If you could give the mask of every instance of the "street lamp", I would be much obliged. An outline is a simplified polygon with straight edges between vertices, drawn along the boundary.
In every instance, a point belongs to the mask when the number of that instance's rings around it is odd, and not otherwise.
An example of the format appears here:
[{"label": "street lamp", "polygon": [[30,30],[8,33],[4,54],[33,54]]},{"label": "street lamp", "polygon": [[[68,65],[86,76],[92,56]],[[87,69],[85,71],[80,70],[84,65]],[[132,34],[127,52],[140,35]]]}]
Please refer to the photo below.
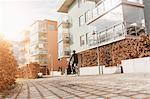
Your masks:
[{"label": "street lamp", "polygon": [[98,42],[98,35],[97,31],[93,31],[93,35],[97,34],[96,35],[96,40],[97,52],[97,60],[99,72],[99,76],[101,74],[100,70],[100,66],[99,55]]},{"label": "street lamp", "polygon": [[100,66],[101,68],[100,63],[99,59],[100,59],[99,55],[99,51],[98,46],[99,48],[98,43],[98,32],[97,31],[93,31],[93,35],[97,34],[96,35],[96,40],[97,52],[97,60],[99,72],[99,76],[101,74],[101,70],[103,75],[103,66],[101,69]]}]

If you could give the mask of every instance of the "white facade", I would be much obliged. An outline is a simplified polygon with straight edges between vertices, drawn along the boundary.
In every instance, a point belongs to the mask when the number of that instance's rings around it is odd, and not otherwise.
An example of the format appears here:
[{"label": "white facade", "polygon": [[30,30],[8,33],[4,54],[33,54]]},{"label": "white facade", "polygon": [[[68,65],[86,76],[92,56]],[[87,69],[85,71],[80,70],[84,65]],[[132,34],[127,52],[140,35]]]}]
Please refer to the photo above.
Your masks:
[{"label": "white facade", "polygon": [[[85,16],[85,12],[94,8],[95,6],[95,2],[91,1],[87,1],[85,0],[85,3],[84,0],[81,0],[80,5],[78,1],[79,0],[75,0],[75,1],[68,11],[69,21],[71,25],[69,29],[70,36],[71,42],[70,49],[73,50],[77,50],[75,51],[80,52],[89,48],[87,44],[86,37],[86,33],[91,33],[93,31],[93,27],[89,27],[86,23],[85,17],[81,20],[83,20],[82,25],[80,22],[79,24],[80,16],[81,18],[84,14]],[[83,41],[80,40],[83,38]],[[83,42],[82,46],[81,43],[81,42]]]},{"label": "white facade", "polygon": [[[137,27],[145,27],[144,20],[144,14],[143,7],[144,9],[143,0],[98,0],[98,3],[93,0],[70,0],[72,1],[67,0],[63,1],[66,3],[62,4],[60,12],[62,11],[67,12],[69,20],[70,26],[69,25],[70,43],[70,48],[72,53],[72,50],[76,50],[77,52],[81,52],[86,50],[89,49],[97,47],[97,40],[98,42],[98,46],[101,46],[124,39],[128,33],[126,30],[134,25]],[[68,3],[70,2],[69,8],[67,9],[63,6]]]}]

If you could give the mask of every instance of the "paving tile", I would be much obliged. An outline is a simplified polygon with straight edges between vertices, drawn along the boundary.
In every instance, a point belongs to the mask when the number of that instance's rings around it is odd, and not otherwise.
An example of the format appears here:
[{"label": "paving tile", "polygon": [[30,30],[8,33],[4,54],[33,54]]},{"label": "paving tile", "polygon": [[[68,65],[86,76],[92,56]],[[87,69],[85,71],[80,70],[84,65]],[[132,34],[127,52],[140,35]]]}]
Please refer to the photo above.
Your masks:
[{"label": "paving tile", "polygon": [[86,96],[88,97],[84,97],[84,99],[95,99],[99,97],[97,96]]},{"label": "paving tile", "polygon": [[[81,98],[90,99],[115,99],[139,99],[148,98],[150,99],[150,75],[145,78],[141,75],[139,74],[133,75],[135,74],[124,74],[122,75],[111,75],[91,76],[87,76],[75,77],[77,76],[60,77],[46,78],[40,79],[30,80],[31,83],[29,83],[30,95],[31,99],[41,99],[41,96],[38,91],[32,84],[32,83],[34,83],[46,99],[55,99],[59,98],[54,94],[56,94],[60,96],[64,99],[79,99],[80,96]],[[27,99],[28,94],[28,90],[26,84],[25,85],[24,83],[23,88],[17,99]],[[45,88],[41,86],[42,85],[46,87],[47,88]],[[42,84],[41,85],[39,85],[38,83]],[[76,95],[79,96],[79,97],[76,97]]]},{"label": "paving tile", "polygon": [[119,96],[116,94],[104,94],[106,95],[101,95],[107,98],[114,97],[115,96]]},{"label": "paving tile", "polygon": [[122,96],[117,96],[113,97],[108,98],[110,99],[132,99],[130,97]]},{"label": "paving tile", "polygon": [[127,92],[124,92],[119,94],[126,96],[130,96],[138,94],[139,93],[133,92],[129,92],[131,91]]},{"label": "paving tile", "polygon": [[133,95],[132,97],[137,99],[150,98],[150,95],[142,94],[136,94],[138,95]]},{"label": "paving tile", "polygon": [[44,97],[44,99],[61,99],[55,96],[46,96],[48,97]]}]

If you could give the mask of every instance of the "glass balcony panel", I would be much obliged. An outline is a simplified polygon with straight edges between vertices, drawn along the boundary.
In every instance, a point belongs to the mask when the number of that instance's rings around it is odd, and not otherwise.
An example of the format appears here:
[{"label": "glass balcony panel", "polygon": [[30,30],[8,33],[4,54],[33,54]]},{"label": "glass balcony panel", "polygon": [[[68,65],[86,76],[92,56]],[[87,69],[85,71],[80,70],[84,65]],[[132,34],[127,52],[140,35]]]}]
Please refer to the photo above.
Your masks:
[{"label": "glass balcony panel", "polygon": [[98,15],[98,8],[94,8],[96,9],[93,9],[93,17],[97,17]]},{"label": "glass balcony panel", "polygon": [[92,19],[93,18],[92,11],[87,11],[86,14],[86,22]]},{"label": "glass balcony panel", "polygon": [[115,26],[114,30],[115,34],[115,38],[117,38],[123,36],[124,32],[123,29],[124,31],[124,29],[122,24],[118,24],[120,25]]},{"label": "glass balcony panel", "polygon": [[106,31],[101,31],[103,32],[100,32],[98,36],[99,38],[99,42],[101,43],[105,42],[106,36]]},{"label": "glass balcony panel", "polygon": [[104,7],[105,11],[107,11],[111,9],[112,8],[111,3],[112,5],[112,0],[105,0],[104,3]]},{"label": "glass balcony panel", "polygon": [[111,28],[107,30],[106,35],[106,41],[108,41],[114,38],[114,34],[113,31],[114,33],[113,28]]},{"label": "glass balcony panel", "polygon": [[123,1],[121,0],[112,0],[112,2],[111,6],[113,7]]},{"label": "glass balcony panel", "polygon": [[130,2],[143,4],[143,0],[126,0]]},{"label": "glass balcony panel", "polygon": [[98,10],[98,14],[101,15],[104,13],[104,6],[103,1],[101,4],[97,6]]}]

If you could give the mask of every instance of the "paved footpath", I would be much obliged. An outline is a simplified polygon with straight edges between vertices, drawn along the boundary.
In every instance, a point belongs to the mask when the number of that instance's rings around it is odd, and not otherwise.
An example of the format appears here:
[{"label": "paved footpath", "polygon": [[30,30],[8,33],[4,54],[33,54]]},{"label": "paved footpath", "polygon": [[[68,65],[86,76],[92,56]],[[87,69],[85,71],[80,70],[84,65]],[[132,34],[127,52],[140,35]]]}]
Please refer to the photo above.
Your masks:
[{"label": "paved footpath", "polygon": [[79,77],[75,76],[55,77],[49,78],[44,78],[33,80],[28,80],[24,82],[20,90],[16,95],[15,99],[150,99],[150,74],[113,74],[115,75],[111,75],[91,76],[83,76]]}]

